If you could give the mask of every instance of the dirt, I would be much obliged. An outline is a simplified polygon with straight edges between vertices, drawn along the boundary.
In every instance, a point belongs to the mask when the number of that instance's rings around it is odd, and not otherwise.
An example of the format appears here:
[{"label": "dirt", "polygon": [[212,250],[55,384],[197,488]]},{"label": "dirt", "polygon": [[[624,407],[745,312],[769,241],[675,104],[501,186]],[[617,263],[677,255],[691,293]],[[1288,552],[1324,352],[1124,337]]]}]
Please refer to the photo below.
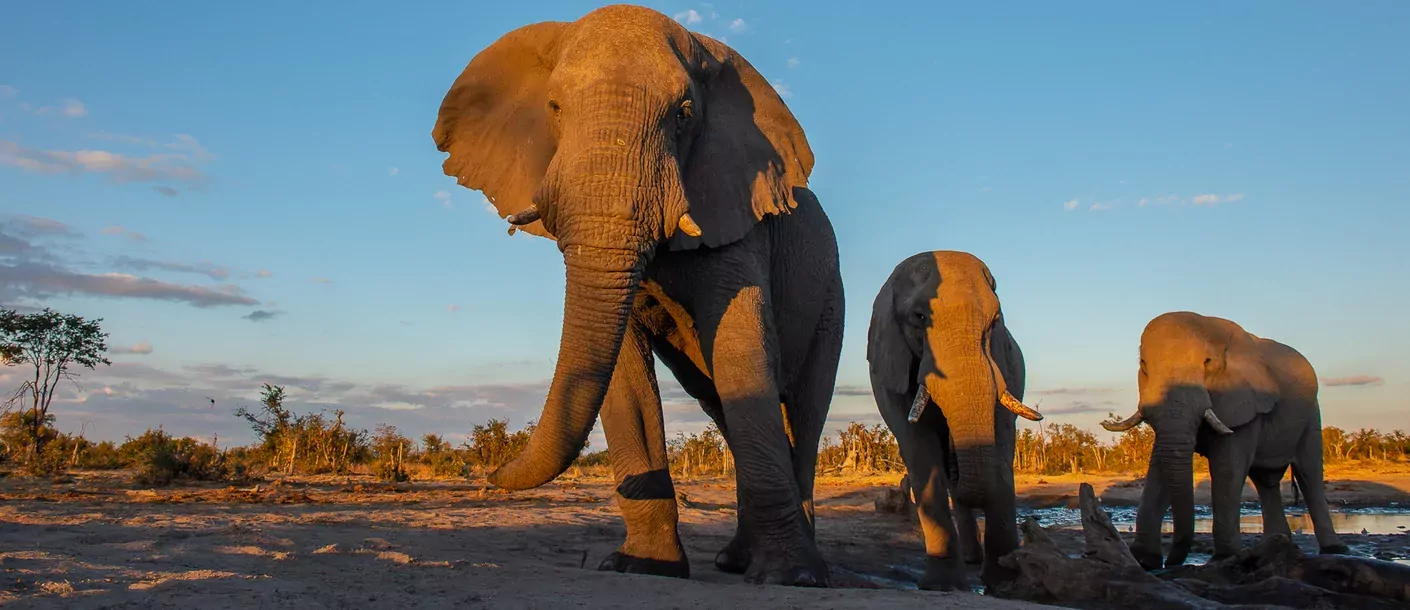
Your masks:
[{"label": "dirt", "polygon": [[[593,568],[622,541],[625,531],[612,499],[612,484],[604,479],[560,480],[538,489],[512,493],[490,488],[478,480],[387,485],[329,477],[243,486],[185,486],[155,490],[135,488],[126,477],[109,473],[82,473],[63,483],[0,479],[0,605],[19,608],[200,608],[410,607],[509,608],[604,607],[679,608],[746,606],[764,608],[900,608],[922,603],[934,607],[1020,608],[1037,606],[970,594],[915,591],[924,549],[914,525],[899,516],[875,512],[873,499],[899,477],[821,481],[817,490],[818,540],[832,570],[834,588],[823,590],[744,585],[740,576],[715,571],[711,559],[734,532],[734,490],[728,480],[681,482],[681,532],[691,563],[691,580],[605,573]],[[1021,500],[1034,506],[1053,505],[1076,493],[1076,481],[1023,481]],[[1406,534],[1375,541],[1347,535],[1348,544],[1406,551]],[[1085,477],[1117,499],[1127,492],[1129,482],[1119,477]],[[1409,475],[1387,485],[1403,497],[1410,488]],[[1071,547],[1078,550],[1080,534],[1073,532]]]}]

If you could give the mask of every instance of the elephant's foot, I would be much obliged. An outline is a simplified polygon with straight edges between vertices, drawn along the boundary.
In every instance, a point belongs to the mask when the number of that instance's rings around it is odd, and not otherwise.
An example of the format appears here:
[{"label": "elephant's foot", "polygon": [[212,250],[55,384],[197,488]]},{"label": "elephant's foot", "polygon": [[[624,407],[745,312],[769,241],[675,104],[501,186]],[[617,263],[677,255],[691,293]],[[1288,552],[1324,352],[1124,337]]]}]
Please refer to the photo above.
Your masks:
[{"label": "elephant's foot", "polygon": [[747,540],[738,530],[730,543],[716,555],[714,562],[717,569],[724,572],[734,574],[744,574],[749,568],[751,559]]},{"label": "elephant's foot", "polygon": [[965,564],[970,565],[978,565],[983,563],[984,559],[984,555],[983,550],[976,545],[976,547],[966,548],[963,553],[963,559]]},{"label": "elephant's foot", "polygon": [[1319,554],[1340,555],[1345,555],[1349,554],[1349,548],[1344,544],[1339,543],[1329,546],[1319,547]]},{"label": "elephant's foot", "polygon": [[689,563],[683,556],[678,560],[664,560],[633,556],[619,550],[612,553],[598,566],[598,570],[605,571],[615,571],[621,573],[645,574],[681,578],[689,578]]},{"label": "elephant's foot", "polygon": [[1162,565],[1162,557],[1160,553],[1147,550],[1133,545],[1130,549],[1133,556],[1145,571],[1152,571],[1161,569]]},{"label": "elephant's foot", "polygon": [[775,544],[764,544],[752,546],[751,560],[745,573],[745,581],[752,584],[779,584],[787,586],[812,587],[829,587],[828,568],[811,541],[803,539],[786,546]]},{"label": "elephant's foot", "polygon": [[918,585],[921,590],[938,591],[966,591],[970,589],[967,573],[962,563],[946,558],[927,556],[925,572]]}]

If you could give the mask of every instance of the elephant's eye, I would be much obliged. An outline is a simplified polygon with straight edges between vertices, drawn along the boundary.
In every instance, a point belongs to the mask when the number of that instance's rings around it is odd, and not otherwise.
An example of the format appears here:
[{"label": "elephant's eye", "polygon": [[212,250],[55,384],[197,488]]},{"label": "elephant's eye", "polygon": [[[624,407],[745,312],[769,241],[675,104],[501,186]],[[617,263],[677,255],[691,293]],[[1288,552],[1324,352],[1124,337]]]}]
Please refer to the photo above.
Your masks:
[{"label": "elephant's eye", "polygon": [[693,100],[686,100],[680,105],[679,117],[683,119],[693,117]]},{"label": "elephant's eye", "polygon": [[558,102],[550,99],[547,104],[549,110],[552,115],[557,116],[561,112],[561,108]]}]

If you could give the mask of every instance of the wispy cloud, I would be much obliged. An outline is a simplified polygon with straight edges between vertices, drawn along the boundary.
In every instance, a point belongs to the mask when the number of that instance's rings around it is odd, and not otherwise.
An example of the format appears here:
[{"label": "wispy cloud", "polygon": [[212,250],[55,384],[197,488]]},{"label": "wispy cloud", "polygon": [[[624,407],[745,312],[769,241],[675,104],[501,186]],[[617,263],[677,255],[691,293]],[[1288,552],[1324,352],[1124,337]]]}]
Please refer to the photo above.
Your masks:
[{"label": "wispy cloud", "polygon": [[1098,211],[1106,211],[1112,209],[1114,203],[1108,202],[1102,202],[1098,201],[1091,204],[1088,208],[1089,211],[1097,212]]},{"label": "wispy cloud", "polygon": [[390,167],[388,171],[389,175],[394,177],[399,175],[399,171],[400,171],[398,167]]},{"label": "wispy cloud", "polygon": [[149,240],[145,235],[139,232],[129,230],[122,226],[117,225],[105,227],[101,230],[102,235],[116,236],[120,236],[136,242],[145,242]]},{"label": "wispy cloud", "polygon": [[1352,386],[1359,386],[1380,385],[1384,382],[1383,377],[1362,374],[1349,376],[1330,378],[1322,378],[1322,384],[1329,387]]},{"label": "wispy cloud", "polygon": [[177,189],[169,186],[161,185],[153,186],[153,191],[168,197],[176,197],[180,195],[180,191]]},{"label": "wispy cloud", "polygon": [[0,166],[14,167],[30,173],[47,174],[103,174],[116,183],[157,182],[173,182],[195,187],[203,186],[209,179],[203,172],[191,165],[191,157],[182,153],[162,153],[136,157],[108,151],[87,149],[72,151],[30,149],[10,140],[0,140]]},{"label": "wispy cloud", "polygon": [[772,85],[781,98],[789,99],[793,97],[793,91],[789,85],[780,81],[773,81]]},{"label": "wispy cloud", "polygon": [[1067,201],[1063,205],[1064,211],[1071,211],[1076,210],[1079,205],[1079,199],[1072,199]]},{"label": "wispy cloud", "polygon": [[265,269],[261,269],[255,272],[256,277],[261,278],[269,278],[273,276],[272,270]]},{"label": "wispy cloud", "polygon": [[330,279],[325,277],[316,277],[311,279],[311,282],[317,284],[331,284],[334,282]]},{"label": "wispy cloud", "polygon": [[1232,194],[1204,194],[1196,195],[1192,200],[1193,204],[1199,206],[1213,206],[1222,203],[1230,203],[1238,201],[1244,198],[1243,193],[1236,193]]},{"label": "wispy cloud", "polygon": [[206,261],[195,263],[185,263],[161,261],[125,256],[118,256],[113,259],[113,263],[117,268],[140,272],[155,270],[202,275],[218,281],[227,279],[230,275],[230,269],[218,266]]},{"label": "wispy cloud", "polygon": [[153,347],[148,341],[142,341],[130,346],[121,346],[115,347],[109,350],[111,353],[129,355],[148,355],[153,353]]},{"label": "wispy cloud", "polygon": [[256,310],[240,318],[257,323],[272,320],[284,314],[280,311],[262,310]]},{"label": "wispy cloud", "polygon": [[749,26],[743,18],[737,18],[730,22],[728,28],[730,32],[737,34],[741,34],[745,32],[749,29]]},{"label": "wispy cloud", "polygon": [[441,190],[433,193],[433,198],[440,202],[443,207],[448,208],[453,208],[452,196],[450,192],[445,190]]},{"label": "wispy cloud", "polygon": [[1034,390],[1029,391],[1030,394],[1044,396],[1105,394],[1115,390],[1109,387],[1058,387],[1053,388]]},{"label": "wispy cloud", "polygon": [[689,9],[674,15],[675,20],[685,25],[692,25],[700,23],[703,21],[703,17],[699,12],[694,9]]},{"label": "wispy cloud", "polygon": [[800,64],[800,60],[796,57],[790,57],[787,61],[787,68],[792,69],[797,68]]},{"label": "wispy cloud", "polygon": [[64,223],[53,219],[23,215],[10,216],[4,226],[19,235],[24,236],[50,236],[77,237],[79,233]]},{"label": "wispy cloud", "polygon": [[10,85],[0,85],[0,99],[4,99],[8,100],[18,98],[18,89]]},{"label": "wispy cloud", "polygon": [[34,300],[42,300],[50,297],[79,295],[102,297],[148,299],[183,303],[202,308],[233,305],[256,305],[259,301],[248,296],[237,286],[227,285],[208,287],[169,283],[150,278],[116,273],[92,274],[69,270],[56,265],[33,261],[22,261],[15,264],[0,263],[0,301],[18,297]]},{"label": "wispy cloud", "polygon": [[448,312],[453,314],[456,313],[462,309],[460,305],[452,304],[447,307]]}]

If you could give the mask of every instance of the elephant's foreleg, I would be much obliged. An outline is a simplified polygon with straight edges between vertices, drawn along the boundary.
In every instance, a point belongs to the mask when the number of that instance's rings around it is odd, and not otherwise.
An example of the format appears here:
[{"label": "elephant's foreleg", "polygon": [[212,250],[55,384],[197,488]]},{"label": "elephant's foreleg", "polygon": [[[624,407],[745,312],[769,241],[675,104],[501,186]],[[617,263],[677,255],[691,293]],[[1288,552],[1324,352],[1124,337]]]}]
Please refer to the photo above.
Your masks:
[{"label": "elephant's foreleg", "polygon": [[1310,426],[1302,441],[1292,467],[1293,474],[1298,486],[1302,489],[1308,514],[1312,521],[1320,552],[1326,554],[1346,554],[1349,550],[1340,540],[1333,527],[1327,502],[1323,472],[1323,454],[1320,430],[1315,426]]},{"label": "elephant's foreleg", "polygon": [[645,332],[639,324],[630,321],[601,415],[616,484],[616,495],[627,529],[627,540],[600,564],[598,569],[681,577],[689,577],[689,565],[678,534],[678,512],[665,445],[661,406],[653,359]]},{"label": "elephant's foreleg", "polygon": [[884,420],[896,439],[911,487],[911,495],[916,502],[925,545],[926,559],[925,571],[919,583],[921,590],[961,590],[969,588],[955,524],[950,508],[946,462],[948,450],[943,431],[937,431],[939,414],[932,404],[926,407],[930,412],[914,424],[907,419],[911,398],[880,388],[873,379],[873,392]]},{"label": "elephant's foreleg", "polygon": [[1132,554],[1146,570],[1155,570],[1162,567],[1161,529],[1165,513],[1171,502],[1169,490],[1165,486],[1159,469],[1158,460],[1152,459],[1149,464],[1137,512],[1135,538],[1131,545]]},{"label": "elephant's foreleg", "polygon": [[977,519],[974,510],[968,506],[958,502],[953,502],[953,516],[963,559],[966,564],[975,565],[980,564],[984,557],[984,552],[979,539]]},{"label": "elephant's foreleg", "polygon": [[1224,436],[1211,440],[1208,456],[1210,471],[1211,509],[1213,521],[1214,560],[1236,555],[1241,549],[1240,512],[1242,494],[1245,482],[1248,477],[1255,439],[1260,432],[1253,424],[1239,429],[1234,435]]},{"label": "elephant's foreleg", "polygon": [[[736,531],[730,542],[718,552],[714,560],[716,568],[726,573],[743,574],[748,569],[750,561],[749,542],[745,527],[746,521],[743,517],[747,511],[740,478],[740,471],[737,466],[735,470],[736,512]],[[722,404],[716,399],[700,399],[699,403],[703,411],[707,413],[715,423],[731,452],[735,451],[730,443],[728,423],[725,419]]]},{"label": "elephant's foreleg", "polygon": [[712,374],[730,435],[731,448],[735,455],[740,498],[744,501],[740,515],[741,527],[749,534],[750,562],[745,579],[757,583],[770,582],[806,586],[827,586],[827,569],[808,530],[793,469],[791,451],[779,402],[780,392],[775,375],[778,350],[764,291],[753,285],[738,289],[718,313],[719,317],[700,324],[702,336],[708,342]]},{"label": "elephant's foreleg", "polygon": [[1259,494],[1263,525],[1263,535],[1282,534],[1291,536],[1291,529],[1287,520],[1282,501],[1280,483],[1287,471],[1287,466],[1275,469],[1251,469],[1249,478],[1253,483]]}]

